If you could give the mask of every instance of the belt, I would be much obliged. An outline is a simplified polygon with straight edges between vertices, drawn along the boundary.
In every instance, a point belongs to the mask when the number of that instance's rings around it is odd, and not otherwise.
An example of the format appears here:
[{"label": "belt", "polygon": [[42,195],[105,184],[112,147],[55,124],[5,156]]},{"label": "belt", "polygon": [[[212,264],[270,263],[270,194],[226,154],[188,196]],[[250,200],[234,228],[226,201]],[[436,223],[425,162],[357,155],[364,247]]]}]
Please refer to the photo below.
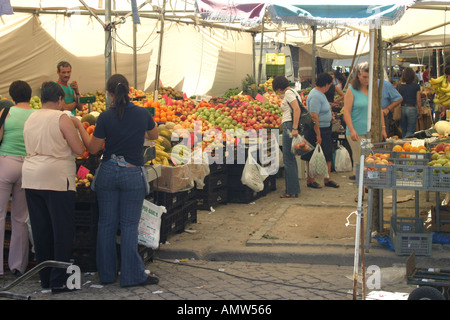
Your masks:
[{"label": "belt", "polygon": [[410,107],[416,107],[416,105],[414,104],[404,104],[401,106]]},{"label": "belt", "polygon": [[136,167],[136,166],[130,163],[126,162],[123,156],[116,156],[114,153],[111,157],[110,161],[115,164],[116,164],[121,167]]},{"label": "belt", "polygon": [[136,167],[136,166],[130,163],[126,162],[120,162],[113,160],[108,160],[111,162],[115,164],[117,164],[121,167]]}]

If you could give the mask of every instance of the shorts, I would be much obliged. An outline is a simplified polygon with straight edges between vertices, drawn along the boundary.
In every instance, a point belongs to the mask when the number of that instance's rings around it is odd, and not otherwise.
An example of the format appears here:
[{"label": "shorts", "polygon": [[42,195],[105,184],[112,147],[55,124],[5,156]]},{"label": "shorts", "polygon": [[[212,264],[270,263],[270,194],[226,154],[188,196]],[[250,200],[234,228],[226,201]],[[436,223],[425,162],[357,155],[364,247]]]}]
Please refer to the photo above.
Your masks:
[{"label": "shorts", "polygon": [[[331,162],[333,157],[332,131],[331,126],[329,127],[320,128],[321,136],[322,140],[321,147],[327,162]],[[316,146],[316,134],[313,129],[308,131],[305,135],[305,139],[309,142],[314,146]],[[300,157],[305,161],[310,161],[313,152],[310,152]]]}]

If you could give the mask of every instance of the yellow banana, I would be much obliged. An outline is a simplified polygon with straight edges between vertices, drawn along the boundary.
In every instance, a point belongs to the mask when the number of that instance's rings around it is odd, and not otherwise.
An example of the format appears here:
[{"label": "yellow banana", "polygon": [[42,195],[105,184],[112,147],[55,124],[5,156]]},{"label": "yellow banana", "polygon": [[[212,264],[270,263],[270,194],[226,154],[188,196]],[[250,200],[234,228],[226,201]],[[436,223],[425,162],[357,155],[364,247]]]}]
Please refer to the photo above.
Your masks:
[{"label": "yellow banana", "polygon": [[433,78],[429,80],[430,84],[438,84],[443,82],[445,78],[445,76],[441,76],[435,79],[434,80]]},{"label": "yellow banana", "polygon": [[166,158],[170,156],[165,152],[161,150],[157,149],[156,148],[156,153],[157,157],[159,157]]},{"label": "yellow banana", "polygon": [[164,151],[164,147],[163,146],[159,144],[155,144],[154,146],[156,147],[154,148]]}]

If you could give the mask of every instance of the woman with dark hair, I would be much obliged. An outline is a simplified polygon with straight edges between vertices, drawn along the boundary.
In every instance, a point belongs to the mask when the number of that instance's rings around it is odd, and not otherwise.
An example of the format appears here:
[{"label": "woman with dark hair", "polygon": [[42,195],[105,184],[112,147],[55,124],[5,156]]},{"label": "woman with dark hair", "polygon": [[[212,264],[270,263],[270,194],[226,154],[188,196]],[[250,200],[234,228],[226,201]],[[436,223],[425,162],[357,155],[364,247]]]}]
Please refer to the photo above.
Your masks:
[{"label": "woman with dark hair", "polygon": [[113,102],[111,107],[99,115],[93,135],[89,137],[78,118],[72,118],[81,135],[84,143],[90,153],[95,154],[105,145],[102,162],[96,173],[94,185],[97,195],[99,207],[99,214],[97,244],[97,265],[100,281],[105,284],[112,283],[117,279],[119,270],[117,255],[116,240],[117,231],[120,224],[120,284],[124,287],[154,284],[158,283],[158,279],[147,275],[145,271],[145,265],[138,251],[138,228],[143,203],[148,183],[142,169],[144,164],[143,153],[144,139],[158,139],[158,130],[150,113],[144,108],[139,107],[130,102],[128,81],[123,75],[115,74],[107,81],[107,90]]},{"label": "woman with dark hair", "polygon": [[[64,98],[64,91],[56,82],[50,81],[42,83],[41,94],[42,108],[30,115],[24,126],[23,134],[27,153],[22,170],[22,186],[25,190],[33,236],[36,259],[38,263],[48,260],[54,260],[68,263],[72,257],[72,249],[75,232],[75,194],[76,190],[75,181],[76,166],[75,161],[76,156],[84,153],[85,149],[78,133],[68,115],[60,109]],[[65,269],[57,268],[46,268],[40,271],[41,287],[46,288],[51,288],[54,294],[71,290],[66,286],[68,275]]]},{"label": "woman with dark hair", "polygon": [[413,134],[416,130],[416,126],[418,118],[421,118],[421,97],[420,86],[415,80],[416,76],[414,70],[408,67],[404,71],[402,76],[401,81],[397,88],[403,99],[401,107],[401,115],[400,124],[403,138],[407,137]]},{"label": "woman with dark hair", "polygon": [[19,80],[12,83],[9,88],[9,93],[12,99],[15,103],[15,106],[7,105],[10,107],[9,112],[5,109],[0,110],[0,118],[3,112],[8,112],[4,123],[0,130],[0,141],[2,141],[0,148],[0,276],[4,271],[3,255],[4,241],[5,221],[9,199],[11,195],[11,224],[12,230],[9,249],[8,264],[10,270],[17,276],[19,276],[24,273],[28,264],[29,247],[28,218],[28,208],[26,202],[25,192],[22,188],[22,167],[26,154],[23,132],[25,122],[28,118],[35,110],[30,107],[30,102],[32,90],[28,83],[24,81]]},{"label": "woman with dark hair", "polygon": [[273,79],[272,85],[273,89],[277,95],[283,96],[283,100],[281,105],[282,115],[282,134],[283,156],[285,175],[285,181],[286,191],[280,198],[285,198],[298,197],[300,190],[297,161],[295,155],[291,152],[292,138],[298,135],[298,119],[300,118],[301,110],[299,105],[300,97],[290,86],[289,80],[283,76],[278,76]]}]

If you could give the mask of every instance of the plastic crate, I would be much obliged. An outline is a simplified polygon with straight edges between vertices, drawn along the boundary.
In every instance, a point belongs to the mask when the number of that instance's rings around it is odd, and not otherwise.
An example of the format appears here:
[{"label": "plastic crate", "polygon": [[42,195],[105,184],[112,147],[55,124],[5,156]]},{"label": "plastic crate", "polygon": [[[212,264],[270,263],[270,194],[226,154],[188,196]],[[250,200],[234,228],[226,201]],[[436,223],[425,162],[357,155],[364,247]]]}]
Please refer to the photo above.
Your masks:
[{"label": "plastic crate", "polygon": [[75,196],[76,202],[84,202],[93,203],[97,202],[96,192],[94,191],[89,187],[77,187]]},{"label": "plastic crate", "polygon": [[431,167],[427,167],[429,179],[430,181],[429,185],[429,189],[430,191],[434,190],[439,191],[446,191],[450,190],[450,167],[433,167],[429,166]]},{"label": "plastic crate", "polygon": [[183,191],[179,192],[172,193],[160,191],[154,191],[153,194],[153,198],[155,202],[155,204],[159,206],[163,206],[169,211],[173,209],[181,207],[186,199],[187,193]]},{"label": "plastic crate", "polygon": [[198,207],[197,200],[192,200],[188,202],[183,208],[186,219],[187,224],[193,223],[197,223],[197,211]]},{"label": "plastic crate", "polygon": [[[392,165],[367,164],[364,164],[363,179],[363,185],[365,186],[379,188],[392,188]],[[360,177],[359,178],[360,172],[360,164],[356,164],[357,168],[356,169],[356,185],[359,185]]]},{"label": "plastic crate", "polygon": [[393,187],[404,189],[427,190],[429,183],[429,171],[427,166],[421,165],[395,165],[392,167],[393,173]]},{"label": "plastic crate", "polygon": [[276,190],[276,175],[269,175],[264,181],[264,188],[263,192],[265,195],[271,192]]},{"label": "plastic crate", "polygon": [[431,153],[423,153],[403,152],[390,152],[390,159],[395,163],[393,164],[408,165],[427,165],[428,162],[431,161]]},{"label": "plastic crate", "polygon": [[225,172],[222,173],[218,172],[220,173],[210,174],[205,177],[204,181],[205,185],[202,190],[213,190],[227,186],[227,173]]},{"label": "plastic crate", "polygon": [[160,238],[160,242],[165,243],[169,235],[176,233],[183,232],[186,225],[186,220],[184,216],[183,206],[170,212],[163,213],[161,217]]},{"label": "plastic crate", "polygon": [[75,225],[78,226],[89,226],[87,227],[97,226],[98,222],[99,215],[98,206],[97,202],[75,202]]},{"label": "plastic crate", "polygon": [[228,202],[228,198],[227,187],[223,187],[211,191],[198,189],[197,192],[197,201],[198,209],[205,210],[210,210],[210,207],[214,207],[218,205],[225,204]]},{"label": "plastic crate", "polygon": [[421,255],[430,256],[432,251],[432,233],[425,231],[423,218],[403,217],[392,217],[391,222],[390,237],[397,255],[409,255],[414,252],[417,255]]}]

